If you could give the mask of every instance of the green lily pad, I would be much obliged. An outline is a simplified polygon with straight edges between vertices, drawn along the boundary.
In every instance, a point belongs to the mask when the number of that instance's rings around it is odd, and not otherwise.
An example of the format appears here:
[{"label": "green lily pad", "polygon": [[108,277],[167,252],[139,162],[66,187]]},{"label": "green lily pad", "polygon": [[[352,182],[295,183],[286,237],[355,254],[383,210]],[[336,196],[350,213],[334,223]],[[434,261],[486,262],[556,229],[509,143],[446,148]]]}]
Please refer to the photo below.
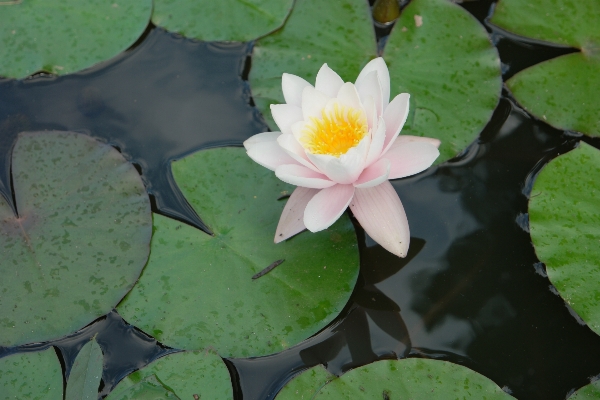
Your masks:
[{"label": "green lily pad", "polygon": [[196,351],[171,354],[163,357],[143,368],[125,377],[112,391],[108,396],[106,400],[176,399],[233,399],[233,392],[229,372],[227,367],[219,356],[211,352],[205,351]]},{"label": "green lily pad", "polygon": [[538,257],[546,266],[548,277],[563,298],[589,326],[594,331],[600,335],[600,288],[597,283],[600,278],[600,191],[600,151],[582,142],[578,148],[554,159],[542,169],[535,181],[529,203],[530,234]]},{"label": "green lily pad", "polygon": [[326,384],[337,377],[329,372],[321,365],[318,365],[303,372],[295,377],[283,387],[276,397],[276,400],[311,399],[313,399],[314,395]]},{"label": "green lily pad", "polygon": [[67,383],[65,400],[97,399],[99,386],[102,375],[103,367],[103,354],[100,347],[94,338],[82,347],[77,356],[72,367]]},{"label": "green lily pad", "polygon": [[574,393],[568,397],[568,400],[585,400],[600,399],[600,381],[597,380],[579,389]]},{"label": "green lily pad", "polygon": [[295,5],[285,25],[278,31],[257,41],[253,51],[252,66],[249,76],[254,101],[273,130],[278,130],[270,112],[270,104],[284,103],[281,87],[281,77],[284,72],[294,74],[314,83],[319,69],[325,62],[346,81],[354,82],[363,66],[371,59],[376,57],[377,53],[373,24],[368,2],[361,0],[339,0],[333,1],[311,0],[296,0]]},{"label": "green lily pad", "polygon": [[152,0],[94,0],[82,2],[78,0],[47,1],[43,0],[26,0],[0,3],[0,76],[23,78],[41,70],[60,75],[74,72],[88,67],[117,55],[130,46],[142,35],[149,21],[152,8]]},{"label": "green lily pad", "polygon": [[0,274],[3,278],[0,282],[0,347],[56,339],[76,330],[110,311],[130,289],[138,277],[148,257],[152,223],[149,200],[138,172],[116,150],[85,135],[69,132],[47,131],[20,133],[12,153],[12,172],[18,217],[0,195]]},{"label": "green lily pad", "polygon": [[[349,218],[344,216],[328,230],[317,233],[304,232],[282,243],[274,244],[275,230],[285,202],[276,200],[283,194],[290,193],[295,188],[277,179],[271,171],[253,162],[241,148],[221,148],[198,152],[172,164],[175,179],[186,198],[215,235],[210,235],[174,220],[155,215],[150,259],[138,283],[116,309],[125,319],[169,346],[191,350],[212,346],[224,357],[249,357],[275,353],[298,343],[326,326],[344,307],[352,291],[358,275],[359,259],[355,233]],[[278,260],[286,261],[258,280],[251,277]]]},{"label": "green lily pad", "polygon": [[479,373],[462,366],[445,361],[425,359],[404,359],[402,360],[382,360],[350,371],[325,385],[313,398],[318,399],[427,399],[435,400],[464,399],[506,400],[514,398],[505,392],[492,381]]},{"label": "green lily pad", "polygon": [[155,25],[163,27],[170,31],[179,33],[187,37],[207,41],[247,41],[255,39],[277,29],[283,24],[293,5],[293,0],[221,0],[217,1],[207,0],[155,0],[152,20]]},{"label": "green lily pad", "polygon": [[24,399],[35,400],[62,399],[63,391],[63,383],[61,366],[53,347],[41,352],[33,352],[15,354],[0,359],[0,392],[3,399]]},{"label": "green lily pad", "polygon": [[566,3],[555,0],[500,0],[497,5],[491,22],[502,28],[517,34],[560,45],[564,45],[578,48],[582,52],[565,55],[533,66],[518,73],[507,81],[507,85],[517,99],[528,111],[558,128],[578,131],[594,135],[600,135],[600,116],[597,105],[597,89],[600,85],[600,32],[597,27],[600,16],[600,3],[596,1],[578,1]]},{"label": "green lily pad", "polygon": [[498,102],[502,85],[499,56],[484,27],[463,8],[447,0],[413,0],[403,11],[392,32],[386,45],[384,56],[390,71],[392,97],[402,92],[411,93],[410,114],[402,133],[419,136],[433,137],[441,140],[439,163],[455,156],[474,140],[489,120]]}]

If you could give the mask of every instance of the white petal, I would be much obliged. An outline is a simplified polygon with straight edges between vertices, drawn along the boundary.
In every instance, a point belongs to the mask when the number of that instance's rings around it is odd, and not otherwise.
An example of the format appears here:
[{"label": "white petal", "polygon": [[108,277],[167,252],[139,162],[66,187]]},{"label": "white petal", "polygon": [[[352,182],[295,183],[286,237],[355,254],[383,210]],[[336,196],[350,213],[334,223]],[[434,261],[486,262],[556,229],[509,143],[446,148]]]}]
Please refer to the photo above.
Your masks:
[{"label": "white petal", "polygon": [[376,186],[387,180],[390,172],[390,161],[386,159],[380,159],[375,163],[367,168],[363,171],[358,179],[353,185],[357,188],[366,188]]},{"label": "white petal", "polygon": [[304,149],[298,142],[292,134],[283,134],[278,137],[277,141],[282,148],[293,158],[299,163],[317,172],[320,172],[317,168],[308,158]]},{"label": "white petal", "polygon": [[384,181],[381,185],[363,189],[356,189],[353,199],[350,204],[352,212],[368,235],[388,251],[400,257],[406,257],[409,245],[410,235],[407,217],[401,202],[396,192],[389,181]]},{"label": "white petal", "polygon": [[363,108],[357,91],[354,85],[350,81],[343,84],[337,95],[338,102],[342,104],[356,109],[361,109]]},{"label": "white petal", "polygon": [[363,105],[367,98],[372,97],[374,101],[376,108],[378,117],[382,116],[383,110],[383,101],[382,92],[378,75],[378,71],[372,71],[365,75],[365,77],[361,81],[357,81],[356,88]]},{"label": "white petal", "polygon": [[304,225],[312,232],[317,232],[325,229],[332,225],[344,212],[352,199],[355,188],[351,185],[336,185],[322,190],[313,197],[307,204],[304,215]]},{"label": "white petal", "polygon": [[390,148],[395,146],[397,145],[401,145],[402,143],[415,142],[424,142],[429,143],[433,145],[437,148],[439,148],[441,141],[438,139],[433,138],[416,136],[408,135],[400,135],[392,145]]},{"label": "white petal", "polygon": [[367,119],[369,129],[373,132],[376,128],[378,118],[377,117],[377,110],[374,101],[372,97],[367,97],[363,102],[363,107],[365,111]]},{"label": "white petal", "polygon": [[321,119],[322,115],[321,113],[327,104],[330,98],[323,93],[315,89],[311,86],[304,88],[302,95],[302,105],[303,119],[307,121],[312,117]]},{"label": "white petal", "polygon": [[263,142],[253,145],[247,152],[248,156],[253,160],[264,167],[269,169],[275,171],[278,166],[289,164],[298,164],[284,149],[280,147],[277,141],[272,141],[270,142]]},{"label": "white petal", "polygon": [[293,185],[317,189],[328,188],[336,184],[330,180],[325,176],[306,167],[296,164],[289,164],[287,165],[281,165],[276,168],[275,171],[276,176],[283,181]]},{"label": "white petal", "polygon": [[272,116],[275,122],[280,129],[284,133],[292,133],[292,125],[297,122],[303,120],[303,116],[302,109],[298,106],[287,104],[272,104],[270,107]]},{"label": "white petal", "polygon": [[307,204],[320,190],[301,187],[297,187],[288,200],[281,215],[276,231],[274,242],[278,243],[289,238],[306,229],[304,222],[304,212]]},{"label": "white petal", "polygon": [[302,97],[303,89],[308,86],[312,87],[312,85],[302,78],[292,74],[283,73],[282,78],[282,89],[284,97],[286,103],[300,107],[302,106]]},{"label": "white petal", "polygon": [[337,157],[328,155],[307,153],[309,160],[324,174],[333,181],[340,184],[351,184],[357,180],[365,165],[366,154],[368,149],[370,137],[365,136],[358,145],[353,148],[349,149],[347,153]]},{"label": "white petal", "polygon": [[334,71],[325,63],[320,69],[316,77],[315,88],[320,91],[332,98],[336,97],[339,90],[344,83],[340,76]]},{"label": "white petal", "polygon": [[378,160],[382,151],[386,134],[386,127],[385,122],[381,116],[379,122],[376,127],[376,131],[372,132],[371,142],[367,156],[365,165],[368,167],[374,162]]},{"label": "white petal", "polygon": [[440,154],[438,149],[434,144],[423,141],[415,141],[411,142],[402,142],[399,144],[395,143],[385,155],[384,158],[390,160],[391,165],[389,179],[396,179],[416,174],[430,167]]},{"label": "white petal", "polygon": [[306,121],[300,121],[295,123],[294,123],[291,128],[292,129],[292,133],[296,140],[300,143],[302,143],[301,140],[304,134],[305,127],[306,125]]},{"label": "white petal", "polygon": [[383,58],[380,57],[370,61],[362,70],[357,78],[356,82],[357,86],[371,71],[377,71],[381,87],[382,96],[383,104],[384,111],[389,102],[390,92],[390,77],[388,69]]},{"label": "white petal", "polygon": [[264,142],[270,142],[277,141],[277,139],[281,134],[281,132],[264,132],[252,136],[242,143],[247,151],[256,144]]},{"label": "white petal", "polygon": [[399,134],[408,116],[410,95],[407,93],[401,93],[394,98],[384,112],[384,119],[386,123],[386,138],[384,144],[384,149],[382,153],[383,155],[387,151]]}]

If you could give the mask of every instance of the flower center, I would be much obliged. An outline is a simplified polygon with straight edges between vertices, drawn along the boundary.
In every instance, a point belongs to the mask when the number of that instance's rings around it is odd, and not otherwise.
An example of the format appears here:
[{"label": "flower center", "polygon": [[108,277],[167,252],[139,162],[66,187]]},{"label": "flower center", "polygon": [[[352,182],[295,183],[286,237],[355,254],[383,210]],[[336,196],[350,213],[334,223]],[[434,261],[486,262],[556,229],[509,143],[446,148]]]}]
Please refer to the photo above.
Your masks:
[{"label": "flower center", "polygon": [[313,154],[324,154],[339,157],[347,152],[350,148],[355,147],[368,132],[368,127],[365,114],[362,110],[337,104],[336,103],[331,111],[321,110],[322,119],[312,117],[310,122],[306,124],[301,140],[304,148]]}]

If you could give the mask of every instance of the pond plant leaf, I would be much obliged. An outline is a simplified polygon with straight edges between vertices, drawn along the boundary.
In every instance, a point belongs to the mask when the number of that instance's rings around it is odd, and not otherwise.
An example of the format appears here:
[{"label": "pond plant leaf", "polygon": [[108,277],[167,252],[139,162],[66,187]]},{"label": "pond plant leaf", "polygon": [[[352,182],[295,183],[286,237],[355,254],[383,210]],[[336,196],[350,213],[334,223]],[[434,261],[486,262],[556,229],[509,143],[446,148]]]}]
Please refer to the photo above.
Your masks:
[{"label": "pond plant leaf", "polygon": [[583,319],[594,332],[600,335],[600,287],[598,283],[600,276],[600,180],[600,151],[581,141],[579,147],[554,159],[545,166],[536,178],[529,203],[530,234],[538,259],[545,264],[548,277],[566,303]]},{"label": "pond plant leaf", "polygon": [[38,352],[28,352],[15,354],[0,358],[0,397],[4,399],[24,399],[35,400],[62,399],[63,391],[63,383],[61,365],[56,355],[54,348],[50,347],[49,349]]},{"label": "pond plant leaf", "polygon": [[151,363],[145,367],[125,377],[111,392],[106,399],[110,400],[173,399],[233,399],[233,391],[228,368],[220,357],[213,352],[207,351],[194,351],[169,354]]},{"label": "pond plant leaf", "polygon": [[272,130],[278,130],[271,116],[270,104],[285,103],[281,88],[281,77],[284,72],[299,76],[314,84],[317,72],[324,62],[345,80],[354,82],[363,66],[371,59],[377,56],[374,28],[368,2],[361,0],[339,0],[333,1],[311,0],[296,0],[294,7],[284,26],[279,30],[257,41],[252,54],[252,66],[249,77],[254,101]]},{"label": "pond plant leaf", "polygon": [[71,369],[67,383],[65,400],[97,399],[99,387],[103,369],[103,352],[94,337],[81,348],[77,356]]},{"label": "pond plant leaf", "polygon": [[499,56],[496,49],[492,44],[484,27],[463,8],[447,0],[413,0],[404,10],[396,23],[385,47],[384,56],[390,71],[392,97],[402,92],[411,93],[410,115],[401,134],[431,137],[441,139],[439,163],[455,156],[476,138],[490,118],[499,100],[502,85]]},{"label": "pond plant leaf", "polygon": [[569,395],[568,400],[587,400],[600,399],[600,379],[582,387],[570,396]]},{"label": "pond plant leaf", "polygon": [[0,273],[3,278],[0,282],[1,299],[0,304],[0,346],[10,346],[59,338],[82,327],[111,310],[131,288],[138,277],[148,257],[152,226],[150,203],[141,179],[134,167],[113,147],[100,143],[88,136],[72,132],[45,131],[20,133],[12,152],[12,173],[17,215],[0,195]]},{"label": "pond plant leaf", "polygon": [[445,361],[426,359],[412,359],[378,361],[350,371],[325,385],[313,398],[317,400],[334,399],[429,399],[434,400],[463,399],[509,400],[514,398],[505,392],[491,380],[480,374],[465,367]]},{"label": "pond plant leaf", "polygon": [[500,0],[490,21],[499,27],[517,34],[553,44],[577,48],[581,52],[568,54],[533,66],[518,73],[507,81],[507,85],[519,102],[530,112],[539,118],[558,128],[577,131],[593,135],[600,135],[600,116],[597,105],[597,94],[600,87],[600,31],[597,26],[600,19],[600,1],[586,1],[562,2],[554,0]]},{"label": "pond plant leaf", "polygon": [[[173,163],[172,170],[177,183],[189,202],[214,234],[210,235],[174,220],[155,215],[150,259],[138,283],[117,308],[123,318],[169,346],[190,350],[214,347],[223,357],[249,357],[275,353],[296,344],[322,329],[341,311],[348,300],[358,276],[359,262],[355,232],[347,214],[329,229],[315,234],[304,232],[282,243],[274,244],[274,234],[285,202],[276,199],[292,192],[294,187],[277,179],[272,172],[251,160],[242,148],[219,148],[201,151]],[[257,280],[252,277],[280,259],[285,261]]]},{"label": "pond plant leaf", "polygon": [[307,370],[296,376],[284,386],[276,396],[276,400],[312,399],[314,396],[323,386],[337,377],[329,372],[321,365],[318,365]]},{"label": "pond plant leaf", "polygon": [[40,71],[61,75],[70,73],[86,68],[117,55],[133,44],[143,33],[150,18],[152,7],[152,0],[95,0],[82,2],[78,0],[63,0],[59,2],[51,2],[43,0],[29,0],[25,1],[2,2],[0,9],[0,76],[20,79]]},{"label": "pond plant leaf", "polygon": [[155,0],[152,20],[154,24],[187,37],[207,41],[250,41],[275,30],[283,24],[293,5],[293,0],[221,0],[217,1],[207,0]]}]

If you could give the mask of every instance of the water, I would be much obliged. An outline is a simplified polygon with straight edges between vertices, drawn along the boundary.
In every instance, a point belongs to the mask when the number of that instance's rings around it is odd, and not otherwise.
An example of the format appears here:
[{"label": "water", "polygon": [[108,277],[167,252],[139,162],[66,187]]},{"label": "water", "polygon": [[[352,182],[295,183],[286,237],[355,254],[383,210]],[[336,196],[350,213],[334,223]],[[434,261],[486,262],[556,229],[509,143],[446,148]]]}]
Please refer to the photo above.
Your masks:
[{"label": "water", "polygon": [[[569,392],[588,383],[590,377],[600,373],[600,337],[580,322],[551,286],[530,242],[527,223],[527,204],[534,176],[548,160],[574,147],[580,136],[550,127],[521,110],[505,92],[491,120],[479,138],[460,157],[413,177],[393,182],[406,209],[411,229],[411,245],[408,257],[402,260],[381,249],[357,226],[361,258],[361,274],[348,306],[330,326],[294,348],[264,358],[228,360],[236,399],[271,399],[294,374],[320,362],[337,374],[376,360],[403,357],[431,357],[464,365],[487,376],[519,399],[564,399]],[[251,44],[209,44],[188,40],[152,27],[134,49],[90,70],[60,78],[42,75],[24,81],[0,80],[0,190],[11,199],[9,153],[18,131],[46,129],[80,130],[116,146],[137,165],[154,200],[154,211],[202,228],[203,223],[183,199],[169,172],[169,162],[199,149],[225,145],[238,145],[250,135],[267,130],[261,117],[252,105],[246,77]],[[101,395],[106,395],[122,377],[171,351],[112,313],[78,332],[55,342],[0,350],[0,356],[22,351],[35,351],[54,345],[66,371],[70,369],[78,350],[94,334],[106,353]],[[504,79],[537,62],[574,51],[568,48],[550,47],[488,27],[502,59]],[[482,22],[488,16],[491,0],[463,3]],[[600,140],[584,139],[598,147]]]}]

